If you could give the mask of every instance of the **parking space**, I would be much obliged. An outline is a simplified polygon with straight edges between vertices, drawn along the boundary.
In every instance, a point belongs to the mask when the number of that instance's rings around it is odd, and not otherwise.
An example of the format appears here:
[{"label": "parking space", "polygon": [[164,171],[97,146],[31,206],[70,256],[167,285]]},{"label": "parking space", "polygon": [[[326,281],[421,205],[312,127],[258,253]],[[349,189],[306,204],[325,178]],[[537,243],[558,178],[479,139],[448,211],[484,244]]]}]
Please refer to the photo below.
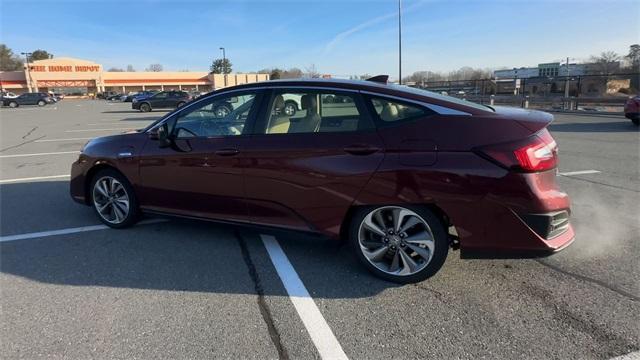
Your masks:
[{"label": "parking space", "polygon": [[[66,176],[82,145],[90,138],[140,128],[161,116],[164,112],[141,113],[130,109],[130,104],[85,100],[64,100],[52,106],[0,110],[0,304],[2,311],[0,351],[5,358],[65,357],[72,358],[335,358],[370,359],[374,358],[607,359],[640,350],[640,271],[637,255],[640,251],[640,212],[639,133],[626,118],[559,114],[550,128],[560,148],[560,181],[564,190],[571,194],[577,239],[571,247],[551,257],[537,260],[463,260],[452,250],[443,268],[435,277],[418,284],[401,286],[376,279],[360,266],[344,244],[301,233],[256,229],[177,219],[142,224],[126,230],[86,229],[100,223],[90,208],[71,202]],[[276,258],[266,239],[273,239],[285,258]],[[77,229],[63,235],[49,233],[60,229]],[[293,267],[283,276],[283,261]],[[299,278],[302,287],[292,287]]]}]

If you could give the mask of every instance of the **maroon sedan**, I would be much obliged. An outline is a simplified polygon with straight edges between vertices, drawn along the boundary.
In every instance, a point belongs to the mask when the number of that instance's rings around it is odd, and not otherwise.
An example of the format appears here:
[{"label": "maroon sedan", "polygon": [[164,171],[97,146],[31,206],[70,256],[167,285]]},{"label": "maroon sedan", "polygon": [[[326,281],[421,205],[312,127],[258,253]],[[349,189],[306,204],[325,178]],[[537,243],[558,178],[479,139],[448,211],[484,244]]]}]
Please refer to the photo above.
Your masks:
[{"label": "maroon sedan", "polygon": [[[164,214],[234,223],[277,227],[317,233],[348,241],[356,255],[368,269],[384,279],[405,283],[427,279],[441,269],[450,248],[460,248],[461,256],[493,258],[545,256],[569,245],[575,237],[569,221],[570,202],[556,182],[557,145],[546,128],[553,119],[548,113],[510,108],[488,107],[421,90],[367,81],[312,80],[273,81],[235,86],[212,93],[171,112],[142,131],[93,139],[86,145],[71,170],[71,195],[76,201],[92,206],[102,222],[117,229],[134,224],[142,212]],[[285,99],[299,99],[299,110],[291,116],[285,110]],[[229,111],[219,112],[220,106],[228,107]],[[338,97],[347,101],[329,101]]]},{"label": "maroon sedan", "polygon": [[636,126],[640,125],[640,95],[629,98],[625,104],[624,109],[625,117],[631,120]]}]

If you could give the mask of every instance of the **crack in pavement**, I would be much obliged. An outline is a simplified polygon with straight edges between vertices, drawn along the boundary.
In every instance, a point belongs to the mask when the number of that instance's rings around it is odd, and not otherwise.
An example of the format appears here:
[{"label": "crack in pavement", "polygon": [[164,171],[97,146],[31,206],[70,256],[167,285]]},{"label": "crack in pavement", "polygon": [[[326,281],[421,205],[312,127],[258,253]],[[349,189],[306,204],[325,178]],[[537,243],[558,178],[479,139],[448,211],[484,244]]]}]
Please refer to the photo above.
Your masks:
[{"label": "crack in pavement", "polygon": [[260,312],[267,326],[269,335],[278,353],[278,358],[284,360],[288,360],[289,358],[285,347],[283,346],[280,335],[274,324],[273,318],[264,298],[264,291],[258,273],[252,260],[245,240],[238,230],[234,230],[234,233],[239,242],[243,258],[248,269],[251,278],[254,284],[255,290],[258,296],[257,301]]},{"label": "crack in pavement", "polygon": [[560,268],[560,267],[548,263],[538,259],[535,260],[535,261],[553,270],[574,278],[601,286],[619,294],[632,300],[633,301],[640,302],[640,297],[633,294],[624,290],[618,288],[603,281],[595,279],[583,275],[577,274]]},{"label": "crack in pavement", "polygon": [[24,139],[33,133],[38,127],[39,126],[36,126],[34,127],[23,136],[22,135],[22,139]]},{"label": "crack in pavement", "polygon": [[27,141],[23,142],[19,144],[0,149],[0,153],[5,151],[7,150],[14,149],[21,146],[28,144],[46,137],[46,135],[43,135],[43,136]]}]

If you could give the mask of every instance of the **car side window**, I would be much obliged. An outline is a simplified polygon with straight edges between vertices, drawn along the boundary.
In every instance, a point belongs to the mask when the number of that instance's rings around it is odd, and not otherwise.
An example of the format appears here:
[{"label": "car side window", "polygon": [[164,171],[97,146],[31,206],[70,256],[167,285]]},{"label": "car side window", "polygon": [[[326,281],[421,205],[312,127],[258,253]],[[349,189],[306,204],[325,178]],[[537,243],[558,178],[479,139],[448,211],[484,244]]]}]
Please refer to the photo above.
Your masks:
[{"label": "car side window", "polygon": [[368,129],[373,127],[369,119],[360,108],[356,94],[343,94],[338,92],[324,91],[275,91],[270,101],[268,118],[264,133],[271,134],[312,133],[335,132],[347,132]]},{"label": "car side window", "polygon": [[164,93],[158,93],[154,96],[152,96],[156,99],[163,99],[167,98],[167,93],[163,92]]},{"label": "car side window", "polygon": [[381,120],[385,123],[392,123],[402,121],[415,119],[434,114],[431,110],[415,105],[382,98],[373,97],[371,99],[371,103],[380,120]]},{"label": "car side window", "polygon": [[178,117],[174,125],[173,134],[178,138],[204,137],[233,136],[241,135],[244,131],[244,127],[254,103],[256,94],[254,93],[239,95],[231,95],[227,96],[221,95],[207,101],[195,104],[182,112]]}]

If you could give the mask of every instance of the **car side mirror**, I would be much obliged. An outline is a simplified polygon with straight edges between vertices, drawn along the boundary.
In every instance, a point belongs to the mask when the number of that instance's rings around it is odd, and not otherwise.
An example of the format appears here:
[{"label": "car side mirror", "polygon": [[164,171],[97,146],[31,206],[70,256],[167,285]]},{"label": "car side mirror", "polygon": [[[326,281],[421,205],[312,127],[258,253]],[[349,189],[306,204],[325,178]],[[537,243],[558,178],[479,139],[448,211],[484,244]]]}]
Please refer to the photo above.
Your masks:
[{"label": "car side mirror", "polygon": [[170,147],[172,144],[171,137],[168,131],[166,123],[156,128],[152,129],[148,132],[149,139],[153,140],[157,140],[159,143],[159,147],[162,148]]}]

